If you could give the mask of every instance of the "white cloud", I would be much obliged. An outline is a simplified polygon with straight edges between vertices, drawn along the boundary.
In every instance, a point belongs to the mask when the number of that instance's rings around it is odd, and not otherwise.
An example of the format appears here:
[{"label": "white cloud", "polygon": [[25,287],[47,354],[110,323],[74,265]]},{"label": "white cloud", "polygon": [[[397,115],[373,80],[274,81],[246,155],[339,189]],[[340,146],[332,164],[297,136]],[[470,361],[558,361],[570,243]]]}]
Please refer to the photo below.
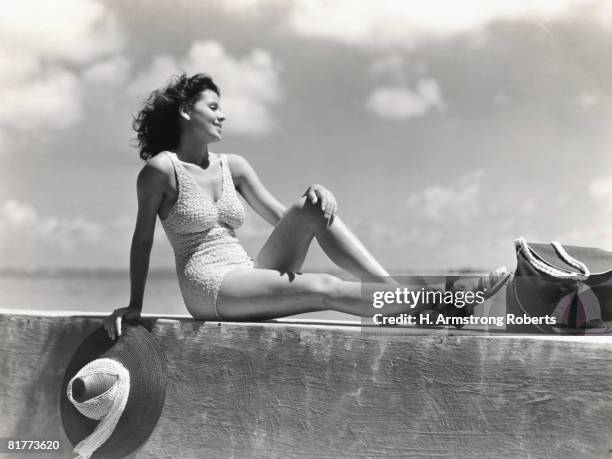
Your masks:
[{"label": "white cloud", "polygon": [[575,228],[555,236],[555,239],[567,245],[572,245],[596,247],[602,248],[606,250],[612,250],[612,235],[610,231],[610,222],[604,225],[598,224],[590,224],[587,226]]},{"label": "white cloud", "polygon": [[589,195],[597,199],[607,200],[612,206],[612,177],[607,176],[605,177],[600,177],[591,182],[588,189]]},{"label": "white cloud", "polygon": [[37,214],[33,207],[13,200],[10,200],[5,202],[0,211],[0,221],[7,225],[8,227],[15,228],[25,227],[29,225],[33,225],[37,222],[38,218]]},{"label": "white cloud", "polygon": [[440,232],[435,230],[427,230],[420,226],[414,225],[407,227],[389,223],[378,220],[370,220],[364,224],[363,234],[366,234],[370,241],[376,241],[377,244],[388,247],[398,247],[415,244],[423,246],[431,246],[435,244],[440,240],[441,236]]},{"label": "white cloud", "polygon": [[[566,244],[581,245],[606,248],[608,250],[612,250],[612,233],[610,230],[612,223],[610,219],[610,215],[612,211],[612,176],[602,176],[593,180],[588,187],[588,195],[592,198],[602,202],[602,206],[597,214],[592,215],[588,221],[588,225],[571,228],[557,235],[556,239]],[[582,219],[571,220],[579,223]],[[564,201],[568,200],[568,196],[564,196]]]},{"label": "white cloud", "polygon": [[457,186],[451,187],[438,185],[426,188],[420,192],[410,194],[405,202],[414,222],[423,219],[433,221],[464,221],[480,213],[479,199],[481,183],[484,173],[478,169],[458,180]]},{"label": "white cloud", "polygon": [[[19,241],[19,245],[25,248],[39,244],[59,248],[60,252],[72,253],[86,243],[101,243],[110,246],[116,243],[117,234],[127,234],[131,221],[125,217],[119,217],[114,221],[102,224],[94,222],[82,216],[67,219],[41,215],[32,205],[14,200],[7,200],[0,207],[0,241],[8,246],[13,241]],[[2,247],[4,251],[7,247]]]},{"label": "white cloud", "polygon": [[518,205],[518,211],[521,215],[528,216],[534,215],[536,211],[537,211],[539,207],[537,203],[533,199],[529,198],[528,198],[524,200]]},{"label": "white cloud", "polygon": [[0,136],[8,137],[15,129],[31,132],[48,129],[61,129],[75,124],[81,117],[84,92],[79,68],[94,60],[118,51],[123,45],[123,38],[117,27],[115,19],[104,4],[91,0],[62,0],[51,2],[41,2],[34,0],[25,0],[17,2],[5,2],[0,11],[0,93]]},{"label": "white cloud", "polygon": [[411,90],[403,86],[384,86],[374,89],[369,96],[366,104],[366,108],[373,113],[381,117],[398,120],[409,118],[422,116],[428,113],[432,109],[436,108],[440,112],[446,111],[446,105],[441,94],[437,81],[432,78],[421,78],[417,83],[415,90]]},{"label": "white cloud", "polygon": [[298,35],[332,40],[366,48],[400,48],[409,49],[427,40],[451,37],[456,34],[468,32],[474,46],[479,46],[486,37],[482,33],[486,26],[494,21],[521,20],[543,23],[557,18],[570,16],[578,7],[582,17],[588,15],[605,26],[612,28],[612,7],[608,0],[464,0],[459,2],[452,0],[430,0],[425,2],[418,0],[333,0],[226,0],[217,2],[227,11],[251,19],[261,17],[261,11],[274,8],[284,19],[280,26]]},{"label": "white cloud", "polygon": [[184,58],[177,60],[169,56],[157,56],[149,68],[136,78],[130,89],[130,93],[145,96],[152,90],[163,84],[174,74],[184,71],[189,73],[213,71],[212,77],[221,89],[223,110],[227,118],[226,126],[229,131],[249,135],[260,135],[268,133],[275,124],[270,108],[282,98],[282,92],[279,76],[280,69],[278,64],[266,50],[254,49],[246,56],[236,57],[226,52],[222,45],[214,40],[205,42],[194,42]]},{"label": "white cloud", "polygon": [[[330,2],[323,0],[294,0],[288,23],[289,28],[300,35],[324,38],[364,47],[395,47],[412,48],[423,40],[443,37],[464,32],[473,32],[496,20],[548,20],[568,14],[574,5],[580,4],[585,5],[594,3],[587,0],[534,0],[528,1],[506,0],[467,0],[459,2],[452,0],[432,0],[425,2],[417,0],[366,0],[357,2],[350,0],[337,0]],[[601,0],[597,4],[605,3]]]},{"label": "white cloud", "polygon": [[594,16],[600,21],[603,26],[612,29],[612,3],[608,1],[604,0],[598,1],[592,1],[593,12]]},{"label": "white cloud", "polygon": [[263,9],[267,7],[282,7],[288,4],[287,0],[217,0],[216,3],[223,9],[231,14],[249,18],[258,17],[261,15]]},{"label": "white cloud", "polygon": [[50,129],[62,128],[72,125],[80,118],[82,106],[80,82],[75,74],[60,68],[53,68],[46,75],[24,82],[0,87],[0,126],[32,131],[42,127]]},{"label": "white cloud", "polygon": [[583,91],[576,96],[573,101],[577,106],[585,110],[592,108],[600,104],[603,98],[601,93],[597,92]]},{"label": "white cloud", "polygon": [[171,76],[180,72],[186,70],[180,63],[176,62],[174,58],[166,55],[155,57],[150,66],[135,77],[128,89],[129,94],[143,98],[147,97],[152,90],[159,87],[167,82]]},{"label": "white cloud", "polygon": [[122,46],[123,40],[114,18],[103,3],[91,0],[58,0],[51,2],[43,2],[36,0],[21,0],[17,2],[4,2],[0,13],[0,42],[2,47],[11,50],[19,50],[19,53],[39,59],[61,60],[76,63],[86,62],[99,56],[113,52]]},{"label": "white cloud", "polygon": [[114,56],[107,59],[97,62],[86,68],[83,74],[83,79],[89,83],[119,86],[128,78],[131,65],[130,61],[123,56]]},{"label": "white cloud", "polygon": [[405,71],[406,64],[404,58],[399,53],[394,53],[383,58],[376,60],[370,64],[369,69],[370,72],[375,75],[379,75],[392,78],[397,81],[402,81]]},{"label": "white cloud", "polygon": [[0,67],[2,71],[0,74],[0,81],[5,84],[19,83],[22,79],[31,75],[39,69],[39,62],[36,56],[24,54],[18,50],[5,48],[1,43],[0,45]]}]

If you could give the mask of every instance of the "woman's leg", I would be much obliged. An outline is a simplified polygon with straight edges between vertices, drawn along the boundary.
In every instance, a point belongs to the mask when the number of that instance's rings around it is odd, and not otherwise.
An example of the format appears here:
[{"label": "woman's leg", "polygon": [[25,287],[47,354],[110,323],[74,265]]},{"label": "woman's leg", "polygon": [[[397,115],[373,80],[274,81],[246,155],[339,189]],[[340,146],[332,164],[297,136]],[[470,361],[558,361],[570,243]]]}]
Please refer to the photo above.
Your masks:
[{"label": "woman's leg", "polygon": [[312,239],[316,237],[323,250],[336,265],[363,280],[396,284],[387,271],[379,264],[358,239],[339,218],[335,217],[332,223],[328,225],[319,206],[313,205],[306,197],[302,197],[295,204],[290,207],[273,231],[257,256],[257,266],[261,268],[276,269],[280,271],[300,271]]},{"label": "woman's leg", "polygon": [[[409,305],[403,304],[388,305],[382,310],[375,309],[372,304],[373,291],[395,291],[397,284],[337,216],[329,226],[320,208],[303,197],[287,210],[257,256],[257,269],[236,269],[225,275],[216,304],[223,320],[246,321],[263,320],[297,314],[331,309],[364,317],[380,312],[386,315],[404,312],[417,312],[420,308],[411,309]],[[311,242],[316,237],[325,253],[340,267],[362,279],[379,283],[346,282],[327,274],[298,273],[303,263]]]},{"label": "woman's leg", "polygon": [[238,268],[225,275],[217,300],[218,312],[223,320],[236,321],[253,321],[264,320],[302,313],[333,309],[337,311],[365,317],[378,313],[390,315],[408,312],[417,313],[425,309],[419,305],[413,308],[407,303],[390,303],[379,309],[373,308],[373,294],[377,291],[396,291],[399,287],[393,285],[344,281],[328,274],[295,273],[291,272],[282,273],[276,270],[264,269],[246,269]]},{"label": "woman's leg", "polygon": [[[388,315],[404,313],[417,313],[430,308],[431,304],[410,304],[403,300],[388,302],[381,309],[373,308],[374,292],[392,292],[396,294],[404,287],[399,287],[338,218],[331,225],[327,226],[320,209],[302,198],[288,210],[264,245],[257,257],[257,269],[236,269],[225,275],[217,300],[218,311],[223,320],[246,321],[263,320],[297,314],[331,309],[368,318],[377,313]],[[367,278],[369,282],[348,282],[327,274],[296,273],[301,267],[313,237],[317,237],[323,248],[332,260],[358,277]],[[429,285],[414,278],[408,289],[444,290],[444,286]]]}]

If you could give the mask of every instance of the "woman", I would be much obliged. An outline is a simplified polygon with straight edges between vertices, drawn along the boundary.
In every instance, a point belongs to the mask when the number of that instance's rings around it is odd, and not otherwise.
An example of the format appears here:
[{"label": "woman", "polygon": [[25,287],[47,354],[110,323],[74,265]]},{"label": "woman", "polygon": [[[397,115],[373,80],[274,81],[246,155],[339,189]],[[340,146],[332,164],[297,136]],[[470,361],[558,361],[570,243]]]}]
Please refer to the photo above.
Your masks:
[{"label": "woman", "polygon": [[[194,318],[204,320],[262,320],[307,312],[331,309],[361,316],[371,316],[375,311],[367,295],[362,295],[362,283],[343,281],[331,275],[299,273],[312,239],[316,238],[324,251],[335,264],[359,278],[380,283],[369,286],[376,290],[395,290],[398,285],[337,216],[337,203],[332,193],[320,185],[313,185],[287,209],[266,189],[249,163],[241,156],[232,154],[224,155],[209,151],[209,145],[220,140],[225,116],[221,108],[219,89],[208,75],[198,74],[189,77],[183,74],[173,79],[165,88],[153,92],[134,121],[142,157],[146,162],[137,179],[138,211],[130,258],[131,298],[128,306],[116,309],[104,322],[111,339],[120,335],[122,318],[131,319],[140,315],[156,219],[158,215],[173,247],[180,288],[187,308]],[[234,230],[243,223],[245,214],[236,192],[274,228],[255,260],[250,259],[235,236]],[[499,276],[489,275],[470,287],[484,289],[500,286]],[[385,306],[385,315],[411,311],[404,303]]]}]

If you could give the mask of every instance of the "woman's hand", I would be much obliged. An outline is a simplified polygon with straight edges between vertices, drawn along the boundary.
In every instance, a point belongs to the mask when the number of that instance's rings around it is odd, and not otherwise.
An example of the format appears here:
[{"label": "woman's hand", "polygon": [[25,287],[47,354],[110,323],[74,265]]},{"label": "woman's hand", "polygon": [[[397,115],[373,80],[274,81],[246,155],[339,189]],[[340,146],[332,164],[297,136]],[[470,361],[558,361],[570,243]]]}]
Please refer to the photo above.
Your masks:
[{"label": "woman's hand", "polygon": [[131,320],[139,318],[141,314],[141,309],[133,306],[124,307],[115,309],[111,315],[104,319],[104,326],[109,336],[113,340],[121,336],[122,320]]},{"label": "woman's hand", "polygon": [[320,201],[322,210],[326,219],[331,223],[336,215],[338,207],[336,200],[333,194],[323,186],[318,184],[311,185],[306,191],[305,194],[312,203],[316,204]]}]

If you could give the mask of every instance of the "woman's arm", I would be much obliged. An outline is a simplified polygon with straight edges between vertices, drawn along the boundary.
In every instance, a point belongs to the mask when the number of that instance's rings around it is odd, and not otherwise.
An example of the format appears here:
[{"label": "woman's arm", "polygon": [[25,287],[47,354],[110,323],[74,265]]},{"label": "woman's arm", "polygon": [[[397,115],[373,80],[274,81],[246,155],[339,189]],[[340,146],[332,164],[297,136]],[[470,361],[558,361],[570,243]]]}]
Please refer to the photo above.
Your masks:
[{"label": "woman's arm", "polygon": [[[276,226],[286,211],[286,207],[279,202],[264,186],[252,167],[241,155],[229,154],[228,159],[230,163],[230,167],[236,188],[247,202],[258,214],[272,225]],[[319,203],[325,216],[331,223],[337,212],[337,204],[335,198],[331,192],[321,185],[311,185],[304,194],[314,204]]]},{"label": "woman's arm", "polygon": [[228,159],[234,182],[237,190],[252,208],[265,220],[275,227],[286,211],[286,207],[277,200],[265,187],[250,164],[241,156],[234,154],[229,154]]},{"label": "woman's arm", "polygon": [[158,210],[163,200],[168,181],[168,173],[161,161],[155,158],[145,165],[139,174],[137,180],[138,211],[130,251],[130,281],[131,289],[129,306],[116,309],[105,321],[105,327],[112,339],[121,335],[121,318],[130,319],[138,317],[142,309],[144,293],[149,264],[150,254],[153,244],[155,225]]},{"label": "woman's arm", "polygon": [[164,196],[164,191],[167,179],[167,175],[153,166],[147,164],[139,174],[137,181],[138,210],[135,227],[131,243],[130,258],[130,277],[131,285],[130,306],[142,309],[144,291],[149,264],[150,254],[153,245],[155,225],[157,213]]}]

